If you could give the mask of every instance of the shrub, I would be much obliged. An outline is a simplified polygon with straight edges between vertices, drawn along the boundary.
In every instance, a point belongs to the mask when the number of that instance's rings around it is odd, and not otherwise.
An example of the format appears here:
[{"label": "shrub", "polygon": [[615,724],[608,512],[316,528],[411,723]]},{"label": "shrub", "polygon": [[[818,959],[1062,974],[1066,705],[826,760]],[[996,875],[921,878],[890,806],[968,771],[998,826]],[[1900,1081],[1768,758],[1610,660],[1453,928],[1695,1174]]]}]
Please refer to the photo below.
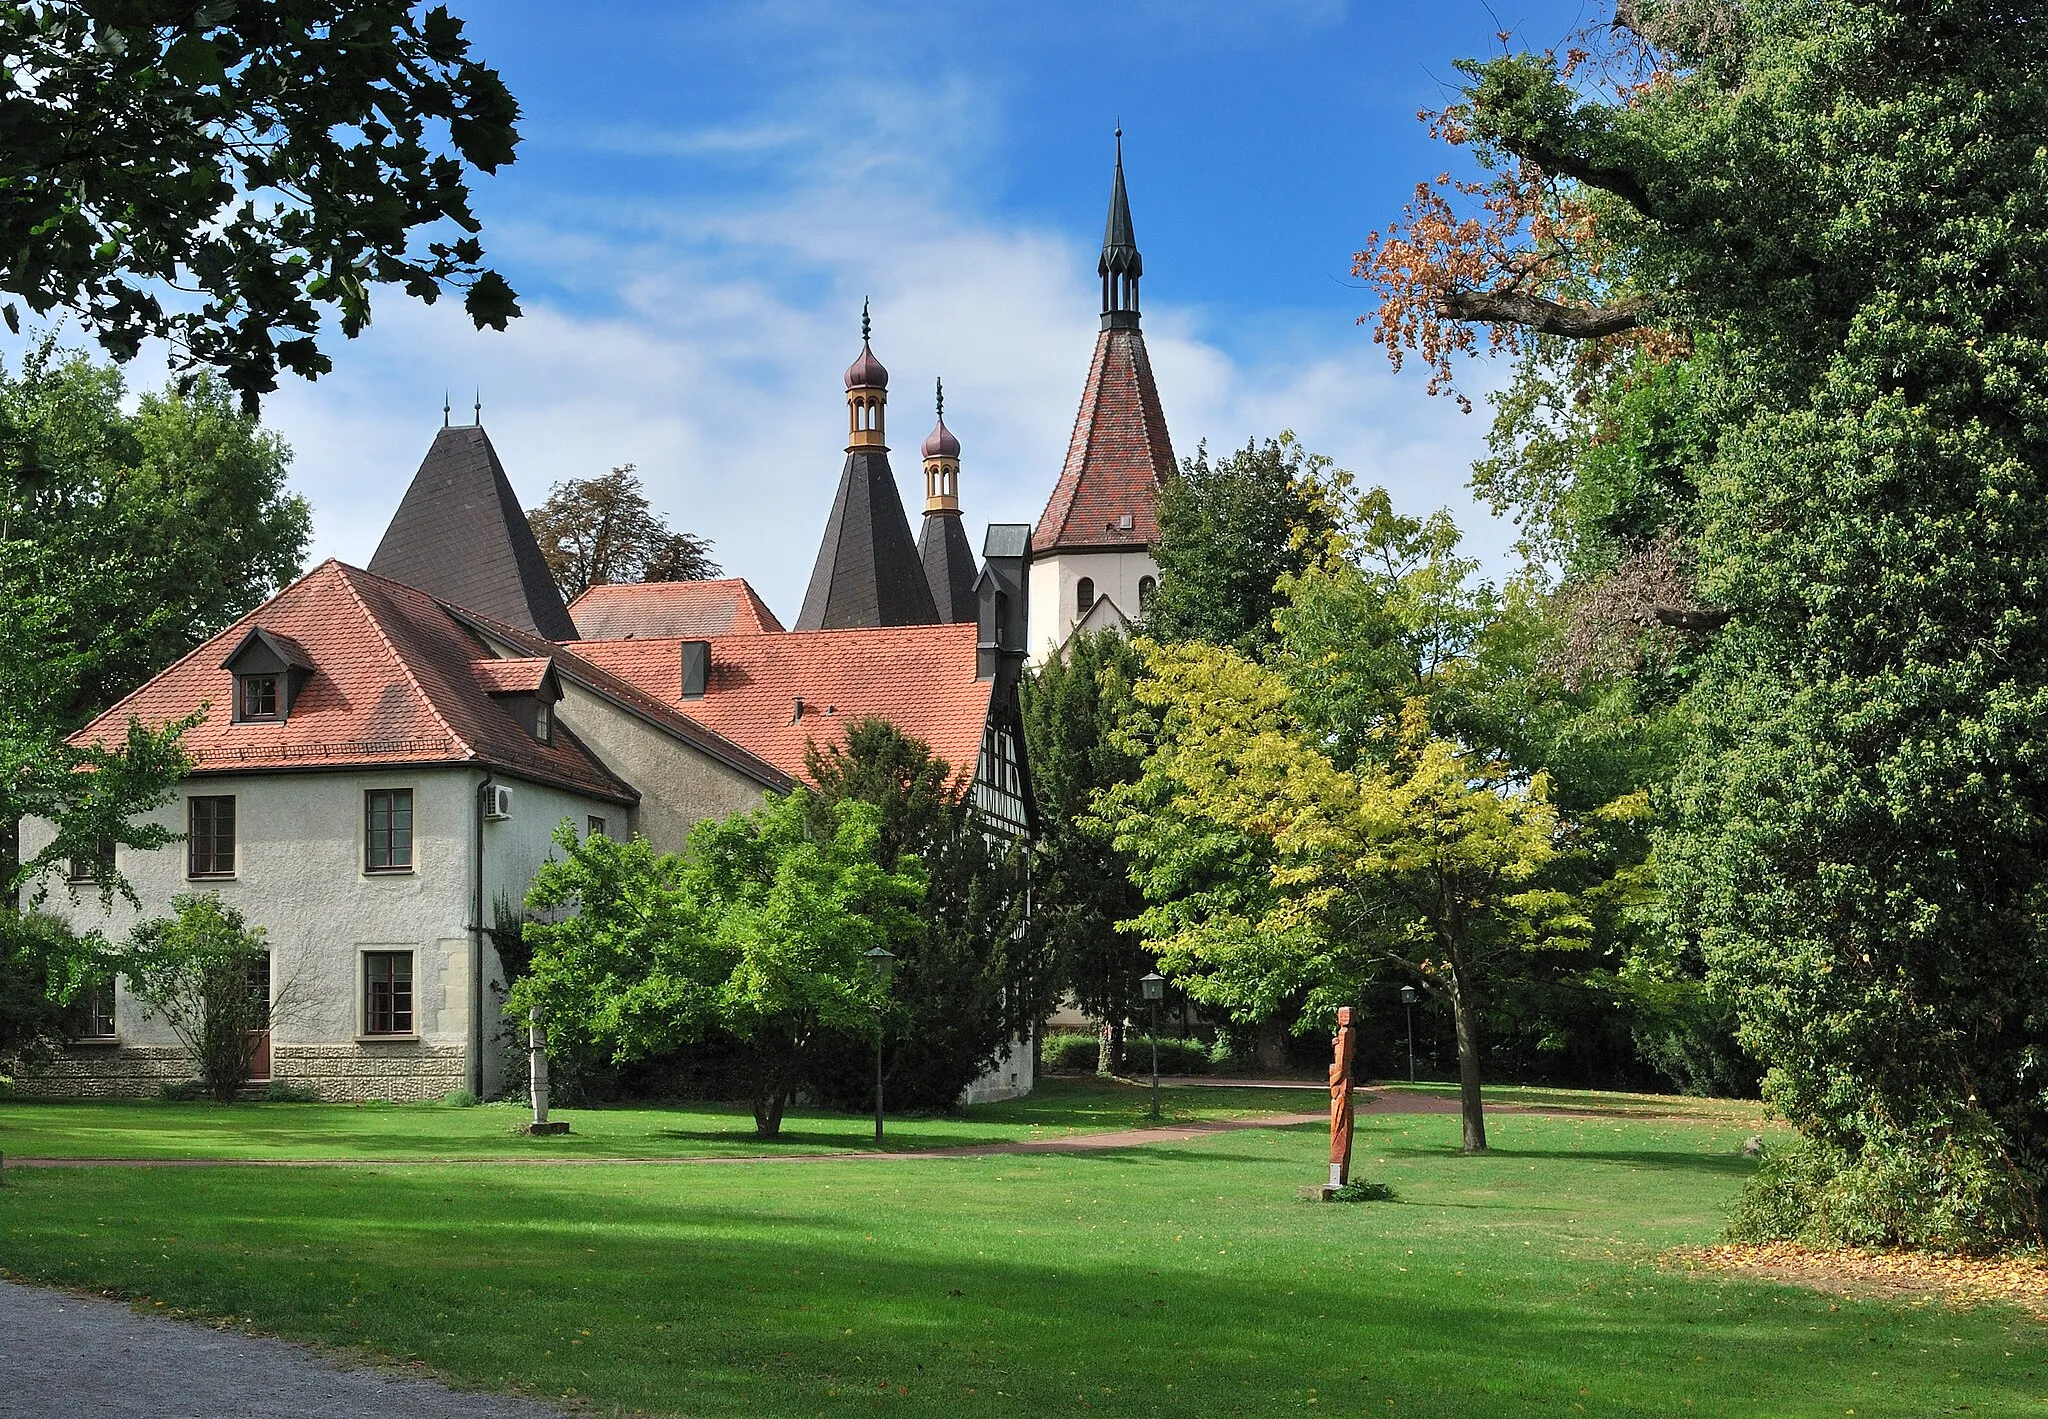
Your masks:
[{"label": "shrub", "polygon": [[160,1086],[159,1095],[163,1100],[173,1102],[201,1102],[210,1100],[211,1095],[202,1084],[194,1080],[182,1080],[180,1081],[167,1081]]},{"label": "shrub", "polygon": [[310,1104],[322,1102],[320,1096],[307,1086],[280,1081],[272,1081],[265,1086],[260,1099],[265,1103]]},{"label": "shrub", "polygon": [[480,1106],[481,1101],[475,1094],[465,1088],[458,1088],[445,1094],[441,1102],[444,1106],[458,1108],[467,1108]]},{"label": "shrub", "polygon": [[[1205,1041],[1162,1036],[1158,1041],[1158,1066],[1161,1074],[1192,1075],[1207,1073],[1211,1049]],[[1124,1040],[1123,1059],[1125,1072],[1130,1074],[1149,1073],[1152,1066],[1151,1036],[1131,1035]]]},{"label": "shrub", "polygon": [[1100,1040],[1096,1034],[1080,1032],[1058,1032],[1046,1036],[1041,1047],[1041,1060],[1045,1070],[1057,1072],[1091,1073],[1095,1070],[1100,1052]]},{"label": "shrub", "polygon": [[148,1014],[161,1017],[185,1046],[198,1079],[210,1097],[221,1103],[233,1102],[249,1078],[260,1034],[282,1019],[299,1002],[297,985],[275,987],[262,928],[250,928],[241,913],[212,893],[175,896],[173,917],[142,922],[130,932],[128,956],[122,971]]},{"label": "shrub", "polygon": [[1734,1240],[1752,1242],[1787,1240],[1815,1246],[1904,1247],[1981,1254],[2029,1245],[2040,1231],[2035,1200],[2020,1186],[1984,1131],[1963,1125],[1932,1139],[1872,1139],[1855,1151],[1814,1139],[1801,1139],[1785,1149],[1769,1149],[1739,1197],[1728,1230]]}]

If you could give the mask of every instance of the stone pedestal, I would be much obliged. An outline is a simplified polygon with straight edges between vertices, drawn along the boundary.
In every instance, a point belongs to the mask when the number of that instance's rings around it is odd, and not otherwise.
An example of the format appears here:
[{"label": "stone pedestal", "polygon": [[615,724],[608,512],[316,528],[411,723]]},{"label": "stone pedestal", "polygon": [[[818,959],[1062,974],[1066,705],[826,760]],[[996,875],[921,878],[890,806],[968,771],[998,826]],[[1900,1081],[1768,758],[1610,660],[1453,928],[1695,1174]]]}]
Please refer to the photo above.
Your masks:
[{"label": "stone pedestal", "polygon": [[1317,1202],[1331,1202],[1340,1189],[1330,1183],[1300,1187],[1297,1196],[1303,1200]]},{"label": "stone pedestal", "polygon": [[521,1131],[530,1136],[552,1136],[565,1135],[571,1132],[570,1125],[563,1121],[534,1121],[523,1125]]}]

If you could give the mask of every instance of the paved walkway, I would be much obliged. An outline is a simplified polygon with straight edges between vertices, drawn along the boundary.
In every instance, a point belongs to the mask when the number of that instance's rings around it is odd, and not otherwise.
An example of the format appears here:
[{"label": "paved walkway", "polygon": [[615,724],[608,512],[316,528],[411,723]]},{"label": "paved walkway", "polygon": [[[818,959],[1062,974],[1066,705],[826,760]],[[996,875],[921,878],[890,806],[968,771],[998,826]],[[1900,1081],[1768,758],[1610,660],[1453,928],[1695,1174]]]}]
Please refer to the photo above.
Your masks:
[{"label": "paved walkway", "polygon": [[0,1416],[45,1419],[406,1419],[561,1419],[562,1410],[519,1399],[457,1392],[431,1381],[364,1368],[337,1369],[314,1351],[285,1342],[136,1313],[122,1303],[0,1282],[0,1336],[4,1336],[4,1378],[0,1378]]}]

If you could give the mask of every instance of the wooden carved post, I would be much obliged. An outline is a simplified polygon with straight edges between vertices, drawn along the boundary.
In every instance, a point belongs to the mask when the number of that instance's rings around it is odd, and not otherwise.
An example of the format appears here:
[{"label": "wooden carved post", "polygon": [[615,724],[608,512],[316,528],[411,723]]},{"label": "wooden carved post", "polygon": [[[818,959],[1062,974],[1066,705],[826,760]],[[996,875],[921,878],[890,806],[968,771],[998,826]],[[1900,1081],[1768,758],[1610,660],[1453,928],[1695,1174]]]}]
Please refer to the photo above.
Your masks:
[{"label": "wooden carved post", "polygon": [[1352,1027],[1352,1008],[1347,1006],[1338,1010],[1338,1030],[1334,1040],[1334,1059],[1329,1071],[1331,1136],[1329,1188],[1340,1188],[1348,1186],[1354,1127],[1352,1063],[1355,1044]]}]

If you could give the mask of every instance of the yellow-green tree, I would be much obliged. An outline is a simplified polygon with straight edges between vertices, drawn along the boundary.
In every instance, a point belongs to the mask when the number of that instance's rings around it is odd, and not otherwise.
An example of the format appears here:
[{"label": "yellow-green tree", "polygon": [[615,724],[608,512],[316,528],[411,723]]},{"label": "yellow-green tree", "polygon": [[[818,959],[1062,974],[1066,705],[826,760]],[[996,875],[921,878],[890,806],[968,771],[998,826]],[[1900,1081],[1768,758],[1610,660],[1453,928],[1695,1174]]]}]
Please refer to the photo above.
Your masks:
[{"label": "yellow-green tree", "polygon": [[1412,696],[1378,732],[1377,752],[1340,767],[1295,712],[1295,693],[1280,674],[1224,648],[1144,645],[1148,673],[1136,690],[1148,718],[1131,728],[1153,744],[1141,780],[1107,794],[1101,807],[1151,904],[1137,923],[1169,972],[1196,998],[1255,1018],[1290,993],[1306,991],[1309,1018],[1323,1018],[1392,971],[1448,996],[1456,1020],[1466,1150],[1486,1148],[1481,1100],[1479,999],[1481,967],[1507,952],[1578,948],[1589,930],[1569,894],[1543,884],[1543,873],[1560,852],[1561,824],[1542,773],[1522,778],[1500,754],[1462,745],[1432,731],[1425,701]]}]

